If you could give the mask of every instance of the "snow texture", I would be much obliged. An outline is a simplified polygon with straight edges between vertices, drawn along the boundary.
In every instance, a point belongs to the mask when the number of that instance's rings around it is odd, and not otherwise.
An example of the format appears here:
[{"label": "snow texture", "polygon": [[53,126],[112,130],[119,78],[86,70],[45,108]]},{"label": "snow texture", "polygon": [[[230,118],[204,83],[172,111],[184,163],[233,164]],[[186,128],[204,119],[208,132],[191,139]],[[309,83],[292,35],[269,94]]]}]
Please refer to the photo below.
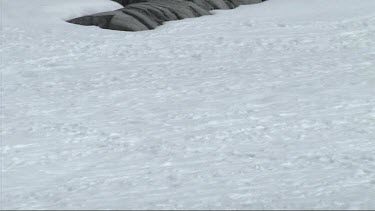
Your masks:
[{"label": "snow texture", "polygon": [[226,11],[215,11],[215,15],[169,22],[155,30],[134,33],[104,30],[65,23],[66,19],[93,13],[121,8],[117,3],[101,0],[1,0],[1,6],[1,140],[1,209],[269,209],[375,209],[375,0],[271,0],[261,4],[245,6]]}]

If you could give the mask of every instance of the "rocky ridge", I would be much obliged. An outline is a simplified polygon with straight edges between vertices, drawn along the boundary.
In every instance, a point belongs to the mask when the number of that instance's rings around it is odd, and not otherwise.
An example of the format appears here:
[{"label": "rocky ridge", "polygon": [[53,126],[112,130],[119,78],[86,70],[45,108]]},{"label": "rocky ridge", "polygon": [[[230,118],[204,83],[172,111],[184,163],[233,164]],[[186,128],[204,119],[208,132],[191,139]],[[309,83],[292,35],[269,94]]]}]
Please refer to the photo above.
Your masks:
[{"label": "rocky ridge", "polygon": [[71,23],[89,26],[93,25],[105,29],[125,31],[136,31],[151,30],[161,25],[166,21],[181,20],[181,19],[198,17],[211,14],[209,11],[217,9],[232,9],[245,4],[261,3],[266,0],[114,0],[125,7],[118,10],[95,14],[77,18],[67,21]]}]

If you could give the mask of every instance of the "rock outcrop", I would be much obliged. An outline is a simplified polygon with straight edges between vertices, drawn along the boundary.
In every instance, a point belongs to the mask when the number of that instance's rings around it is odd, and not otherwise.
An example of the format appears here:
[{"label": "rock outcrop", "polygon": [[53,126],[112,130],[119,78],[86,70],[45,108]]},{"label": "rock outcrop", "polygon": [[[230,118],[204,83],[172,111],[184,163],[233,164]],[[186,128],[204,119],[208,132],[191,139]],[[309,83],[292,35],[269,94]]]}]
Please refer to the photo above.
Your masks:
[{"label": "rock outcrop", "polygon": [[178,20],[189,18],[198,17],[206,15],[210,15],[210,10],[219,9],[232,9],[241,5],[248,4],[260,3],[266,0],[113,0],[124,6],[124,8],[114,11],[106,12],[77,18],[67,21],[71,23],[90,26],[94,25],[104,29],[118,30],[123,31],[136,31],[151,30],[167,21]]}]

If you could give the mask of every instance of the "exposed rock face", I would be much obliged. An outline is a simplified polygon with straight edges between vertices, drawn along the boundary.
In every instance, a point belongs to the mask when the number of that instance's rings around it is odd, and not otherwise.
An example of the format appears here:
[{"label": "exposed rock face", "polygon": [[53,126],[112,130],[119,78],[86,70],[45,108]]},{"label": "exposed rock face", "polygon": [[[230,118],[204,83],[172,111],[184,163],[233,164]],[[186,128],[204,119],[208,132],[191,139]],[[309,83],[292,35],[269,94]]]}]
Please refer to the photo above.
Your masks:
[{"label": "exposed rock face", "polygon": [[232,9],[240,5],[249,4],[260,3],[266,0],[113,0],[125,6],[124,8],[114,11],[90,15],[73,19],[67,22],[83,25],[94,25],[106,29],[126,31],[138,31],[154,29],[167,21],[177,20],[202,16],[205,15],[210,15],[210,10],[217,9]]}]

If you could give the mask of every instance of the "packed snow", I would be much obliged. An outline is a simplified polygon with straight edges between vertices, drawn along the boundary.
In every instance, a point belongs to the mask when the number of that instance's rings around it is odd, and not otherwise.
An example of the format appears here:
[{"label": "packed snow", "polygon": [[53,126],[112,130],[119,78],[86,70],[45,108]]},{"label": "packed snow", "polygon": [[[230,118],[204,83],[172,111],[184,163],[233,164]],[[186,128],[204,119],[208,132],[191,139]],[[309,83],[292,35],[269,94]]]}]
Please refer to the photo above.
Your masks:
[{"label": "packed snow", "polygon": [[1,0],[1,6],[1,161],[1,209],[8,209],[375,209],[375,0],[270,0],[261,4],[243,6],[229,11],[214,11],[215,15],[169,22],[155,30],[142,32],[122,32],[69,24],[63,20],[87,14],[117,9],[121,6],[108,0]]}]

